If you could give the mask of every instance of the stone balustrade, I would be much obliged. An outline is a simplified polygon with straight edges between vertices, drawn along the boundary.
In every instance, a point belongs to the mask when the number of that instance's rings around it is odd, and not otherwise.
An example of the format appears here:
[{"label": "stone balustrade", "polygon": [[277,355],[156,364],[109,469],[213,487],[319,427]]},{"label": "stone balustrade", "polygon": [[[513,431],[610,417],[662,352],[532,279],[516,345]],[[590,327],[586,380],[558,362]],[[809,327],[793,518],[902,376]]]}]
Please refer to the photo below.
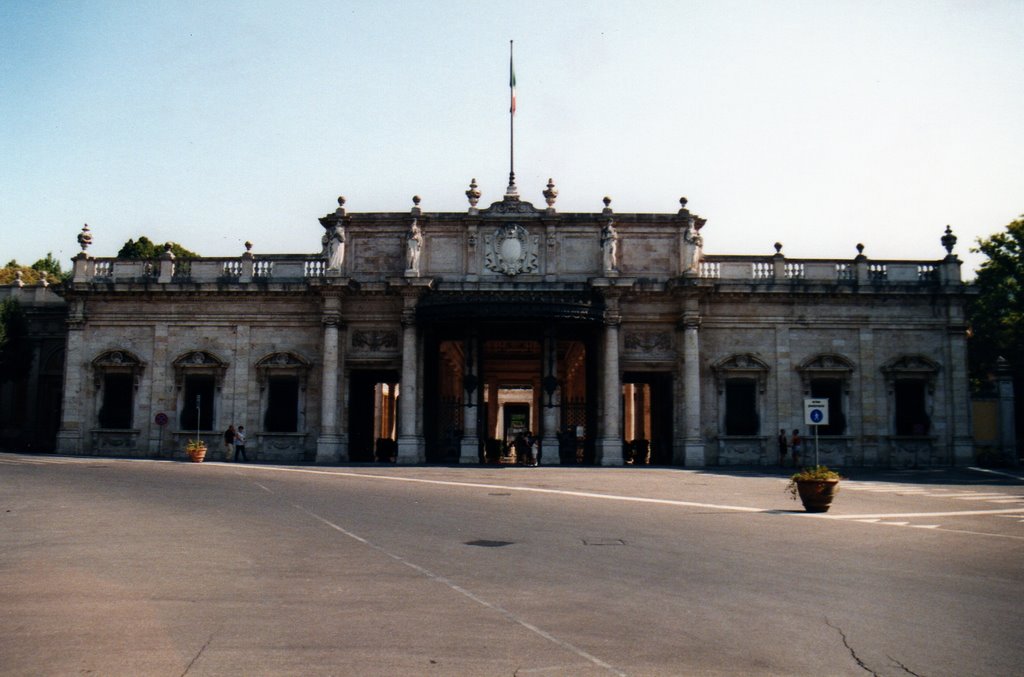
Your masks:
[{"label": "stone balustrade", "polygon": [[[698,277],[704,280],[757,283],[798,282],[812,283],[909,284],[960,283],[960,261],[954,257],[935,261],[888,260],[870,261],[863,257],[854,260],[790,259],[780,256],[706,255],[700,260]],[[277,254],[257,257],[204,257],[156,261],[91,258],[76,270],[74,282],[140,282],[153,281],[183,283],[246,283],[256,281],[276,281],[293,282],[321,278],[328,276],[327,263],[321,256]],[[390,276],[386,271],[354,271],[353,276],[386,278]]]},{"label": "stone balustrade", "polygon": [[781,256],[765,257],[706,255],[700,263],[699,274],[700,279],[739,282],[765,283],[801,281],[811,283],[850,283],[857,282],[869,284],[933,284],[943,282],[960,283],[960,261],[954,257],[936,261],[920,261],[898,260],[871,261],[863,260],[846,261],[819,259],[785,259]]}]

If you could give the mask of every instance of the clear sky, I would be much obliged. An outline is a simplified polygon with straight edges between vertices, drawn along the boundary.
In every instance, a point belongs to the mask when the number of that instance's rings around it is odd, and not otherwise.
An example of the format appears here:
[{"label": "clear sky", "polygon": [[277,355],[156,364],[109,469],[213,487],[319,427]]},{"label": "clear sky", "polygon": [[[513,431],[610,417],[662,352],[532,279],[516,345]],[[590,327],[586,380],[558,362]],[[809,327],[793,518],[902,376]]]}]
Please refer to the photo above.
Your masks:
[{"label": "clear sky", "polygon": [[425,211],[463,211],[468,181],[476,177],[486,204],[500,199],[508,180],[508,48],[514,38],[517,82],[516,175],[522,198],[543,206],[543,186],[554,177],[560,212],[599,212],[606,194],[618,212],[674,212],[684,194],[692,211],[706,217],[705,252],[717,254],[770,254],[778,240],[789,257],[853,257],[859,241],[871,258],[937,259],[946,254],[938,241],[947,223],[954,228],[966,276],[980,259],[967,253],[977,237],[997,232],[1024,210],[1024,0],[906,0],[514,2],[93,1],[0,0],[0,261],[30,263],[51,251],[68,267],[82,223],[90,223],[96,256],[112,256],[129,237],[174,240],[207,256],[239,255],[248,239],[257,253],[318,252],[322,230],[317,221],[345,194],[350,211],[406,211],[417,193]]}]

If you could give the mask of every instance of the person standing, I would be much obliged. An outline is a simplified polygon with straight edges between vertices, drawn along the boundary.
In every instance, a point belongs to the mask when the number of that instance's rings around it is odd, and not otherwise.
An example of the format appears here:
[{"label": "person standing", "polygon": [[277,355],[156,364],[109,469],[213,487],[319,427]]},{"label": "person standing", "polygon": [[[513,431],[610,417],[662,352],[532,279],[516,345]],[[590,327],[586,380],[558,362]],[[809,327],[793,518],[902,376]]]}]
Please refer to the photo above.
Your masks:
[{"label": "person standing", "polygon": [[779,463],[780,467],[784,467],[788,448],[788,438],[784,429],[780,429],[777,438],[779,454]]},{"label": "person standing", "polygon": [[234,459],[235,463],[239,461],[239,455],[246,463],[248,461],[245,448],[246,440],[244,432],[244,426],[239,425],[234,437],[234,446],[235,452]]},{"label": "person standing", "polygon": [[792,435],[790,443],[791,452],[793,460],[793,465],[794,469],[798,465],[801,448],[801,443],[802,441],[799,433],[799,429],[794,429]]},{"label": "person standing", "polygon": [[235,427],[231,424],[223,434],[223,440],[225,448],[225,460],[231,459],[234,449],[236,433]]}]

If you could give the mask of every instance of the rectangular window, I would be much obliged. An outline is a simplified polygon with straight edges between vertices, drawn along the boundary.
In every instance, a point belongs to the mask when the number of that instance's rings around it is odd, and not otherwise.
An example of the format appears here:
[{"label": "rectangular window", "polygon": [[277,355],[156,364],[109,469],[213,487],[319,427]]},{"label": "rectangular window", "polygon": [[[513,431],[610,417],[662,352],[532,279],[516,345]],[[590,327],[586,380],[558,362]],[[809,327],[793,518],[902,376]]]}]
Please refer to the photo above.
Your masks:
[{"label": "rectangular window", "polygon": [[828,407],[829,425],[818,426],[818,435],[841,435],[845,433],[845,415],[843,411],[843,383],[841,379],[835,378],[820,378],[811,380],[811,398],[824,398],[828,400]]},{"label": "rectangular window", "polygon": [[759,431],[759,423],[756,405],[756,380],[748,378],[730,378],[725,381],[725,435],[757,435]]},{"label": "rectangular window", "polygon": [[181,431],[191,431],[196,430],[209,431],[214,429],[213,423],[214,407],[215,379],[214,375],[185,375],[184,380],[184,396],[180,418]]},{"label": "rectangular window", "polygon": [[903,379],[895,381],[895,435],[920,436],[928,435],[930,430],[930,422],[926,410],[926,382],[919,379]]},{"label": "rectangular window", "polygon": [[264,429],[268,432],[290,433],[298,431],[299,379],[295,376],[278,376],[269,378],[268,389],[267,410],[265,414]]},{"label": "rectangular window", "polygon": [[99,427],[106,429],[130,429],[132,424],[132,413],[134,382],[133,374],[127,373],[106,373],[103,380],[102,403],[98,419]]}]

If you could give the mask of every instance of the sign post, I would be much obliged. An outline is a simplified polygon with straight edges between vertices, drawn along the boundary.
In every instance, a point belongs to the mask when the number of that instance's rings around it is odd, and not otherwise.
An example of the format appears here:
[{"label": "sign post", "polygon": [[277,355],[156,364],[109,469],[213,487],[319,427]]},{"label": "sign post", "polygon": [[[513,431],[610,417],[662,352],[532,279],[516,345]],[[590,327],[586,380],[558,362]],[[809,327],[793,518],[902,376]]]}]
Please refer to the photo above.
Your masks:
[{"label": "sign post", "polygon": [[818,427],[822,425],[828,425],[829,421],[828,410],[828,398],[804,398],[805,424],[813,427],[815,435],[815,466],[819,466],[818,437]]}]

